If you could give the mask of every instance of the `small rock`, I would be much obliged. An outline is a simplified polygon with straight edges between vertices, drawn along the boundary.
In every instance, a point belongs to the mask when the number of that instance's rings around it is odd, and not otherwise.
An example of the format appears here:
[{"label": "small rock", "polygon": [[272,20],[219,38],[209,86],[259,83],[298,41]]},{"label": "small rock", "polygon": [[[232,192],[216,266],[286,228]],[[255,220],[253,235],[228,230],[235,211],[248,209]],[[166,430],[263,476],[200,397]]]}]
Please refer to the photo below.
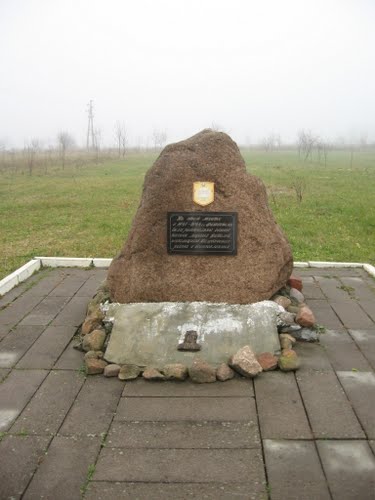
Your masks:
[{"label": "small rock", "polygon": [[175,364],[171,364],[165,365],[163,369],[162,368],[162,372],[165,376],[167,380],[175,380],[182,381],[186,379],[188,375],[188,370],[186,366],[182,364],[176,363]]},{"label": "small rock", "polygon": [[104,376],[107,377],[118,377],[118,376],[120,369],[120,365],[116,364],[109,364],[105,367],[104,372]]},{"label": "small rock", "polygon": [[161,381],[165,380],[165,376],[158,370],[156,368],[150,367],[144,370],[142,375],[146,380],[155,381]]},{"label": "small rock", "polygon": [[96,309],[91,315],[87,316],[81,328],[81,333],[83,336],[87,334],[101,326],[104,315],[100,310],[101,309]]},{"label": "small rock", "polygon": [[121,380],[132,380],[137,378],[141,372],[141,369],[136,365],[132,364],[128,364],[126,365],[122,365],[120,369],[118,374],[118,378]]},{"label": "small rock", "polygon": [[295,305],[291,305],[287,307],[287,311],[294,314],[297,314],[299,310],[299,307]]},{"label": "small rock", "polygon": [[193,361],[192,365],[190,366],[188,371],[190,377],[193,382],[198,383],[211,383],[216,381],[216,368],[200,358],[196,357]]},{"label": "small rock", "polygon": [[293,313],[285,311],[286,312],[280,312],[278,315],[278,316],[283,323],[290,325],[295,323],[295,319],[296,315]]},{"label": "small rock", "polygon": [[102,359],[92,358],[89,358],[85,359],[85,366],[87,375],[101,374],[104,370],[107,365],[107,363]]},{"label": "small rock", "polygon": [[82,343],[83,348],[86,352],[89,351],[99,351],[103,348],[106,336],[105,331],[96,329],[90,333],[86,334],[83,339],[83,345]]},{"label": "small rock", "polygon": [[313,313],[309,307],[305,304],[301,304],[298,312],[296,318],[296,322],[300,325],[304,327],[312,327],[315,323],[315,318]]},{"label": "small rock", "polygon": [[294,288],[290,288],[290,293],[289,291],[290,298],[299,304],[302,303],[304,303],[305,299],[303,295],[298,289]]},{"label": "small rock", "polygon": [[291,288],[294,288],[302,292],[303,284],[301,278],[298,277],[292,274],[287,283]]},{"label": "small rock", "polygon": [[85,361],[87,359],[93,358],[94,359],[102,359],[104,354],[102,351],[97,351],[91,350],[87,352],[86,352],[84,356]]},{"label": "small rock", "polygon": [[270,371],[276,369],[278,365],[278,357],[269,352],[265,352],[256,356],[258,362],[262,368],[263,371]]},{"label": "small rock", "polygon": [[284,349],[281,354],[278,360],[278,363],[280,370],[285,372],[297,370],[300,366],[300,362],[298,357],[295,351],[291,349]]},{"label": "small rock", "polygon": [[291,336],[298,340],[309,342],[318,342],[319,340],[319,335],[317,331],[313,329],[307,328],[301,328],[300,330],[293,332],[291,332]]},{"label": "small rock", "polygon": [[233,369],[242,375],[249,378],[254,377],[259,373],[262,372],[262,368],[257,360],[255,355],[251,348],[247,345],[238,350],[230,359],[229,364]]},{"label": "small rock", "polygon": [[220,364],[216,371],[216,376],[217,380],[222,381],[226,381],[231,379],[235,376],[235,372],[225,363],[221,363],[223,364]]},{"label": "small rock", "polygon": [[293,344],[297,341],[292,336],[288,334],[283,333],[279,335],[280,345],[282,350],[287,349],[291,349]]},{"label": "small rock", "polygon": [[281,295],[277,295],[273,300],[275,302],[280,305],[285,309],[287,309],[291,304],[291,300],[287,297]]}]

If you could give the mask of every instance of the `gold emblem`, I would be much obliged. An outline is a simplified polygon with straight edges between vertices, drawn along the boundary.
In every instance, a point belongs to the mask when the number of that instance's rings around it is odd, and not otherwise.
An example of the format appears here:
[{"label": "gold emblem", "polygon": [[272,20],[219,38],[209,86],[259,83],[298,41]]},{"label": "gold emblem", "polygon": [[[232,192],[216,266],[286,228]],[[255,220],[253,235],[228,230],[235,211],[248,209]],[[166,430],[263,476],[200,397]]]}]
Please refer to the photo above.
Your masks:
[{"label": "gold emblem", "polygon": [[193,187],[193,201],[197,204],[201,206],[206,206],[210,204],[214,201],[214,182],[194,182]]}]

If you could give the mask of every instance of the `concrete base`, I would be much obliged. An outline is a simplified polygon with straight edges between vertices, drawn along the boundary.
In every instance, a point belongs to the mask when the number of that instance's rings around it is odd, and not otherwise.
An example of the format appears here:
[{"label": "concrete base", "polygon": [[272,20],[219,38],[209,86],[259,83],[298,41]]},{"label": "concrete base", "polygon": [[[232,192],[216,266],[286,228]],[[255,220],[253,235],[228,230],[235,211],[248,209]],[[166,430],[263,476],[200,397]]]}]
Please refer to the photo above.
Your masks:
[{"label": "concrete base", "polygon": [[[278,307],[273,301],[264,301],[253,304],[243,305],[216,304],[204,302],[178,303],[165,302],[159,303],[110,304],[107,314],[107,319],[113,319],[114,325],[105,355],[107,361],[120,364],[136,364],[140,366],[151,366],[160,368],[167,363],[181,363],[190,366],[196,354],[215,365],[228,361],[228,358],[244,345],[250,345],[256,353],[266,352],[279,353],[280,347],[276,323]],[[199,352],[185,352],[177,350],[178,345],[183,342],[185,333],[190,330],[195,330],[198,334],[198,343],[202,346]]]}]

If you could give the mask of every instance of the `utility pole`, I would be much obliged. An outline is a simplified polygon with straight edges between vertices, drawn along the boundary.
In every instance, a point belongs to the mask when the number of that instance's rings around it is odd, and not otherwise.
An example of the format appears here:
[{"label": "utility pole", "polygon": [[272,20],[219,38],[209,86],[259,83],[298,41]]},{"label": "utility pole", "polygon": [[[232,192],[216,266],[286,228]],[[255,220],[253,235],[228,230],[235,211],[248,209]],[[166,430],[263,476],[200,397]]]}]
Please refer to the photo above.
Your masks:
[{"label": "utility pole", "polygon": [[88,113],[88,118],[87,139],[87,145],[86,143],[87,150],[94,149],[95,149],[95,139],[93,121],[94,116],[93,111],[93,102],[94,101],[90,100],[87,111]]}]

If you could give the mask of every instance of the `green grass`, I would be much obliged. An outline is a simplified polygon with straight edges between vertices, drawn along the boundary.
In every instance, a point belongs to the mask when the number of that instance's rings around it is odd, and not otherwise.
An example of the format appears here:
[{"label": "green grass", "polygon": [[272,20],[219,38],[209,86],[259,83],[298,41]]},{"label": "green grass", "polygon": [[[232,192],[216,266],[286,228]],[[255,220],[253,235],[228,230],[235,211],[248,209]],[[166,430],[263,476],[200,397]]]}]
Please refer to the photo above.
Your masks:
[{"label": "green grass", "polygon": [[[79,168],[72,166],[61,169],[49,169],[47,174],[40,173],[35,175],[0,173],[0,279],[37,255],[52,256],[113,257],[122,247],[139,203],[144,176],[156,157],[156,153],[130,155],[123,160],[109,161],[99,165],[92,164]],[[268,152],[247,150],[243,152],[249,171],[261,178],[268,189],[270,205],[277,220],[290,240],[295,260],[320,260],[353,261],[375,263],[375,151],[355,153],[352,168],[350,164],[350,151],[329,152],[327,167],[314,163],[300,161],[295,151]],[[305,187],[302,192],[302,203],[298,202],[293,182]]]}]

